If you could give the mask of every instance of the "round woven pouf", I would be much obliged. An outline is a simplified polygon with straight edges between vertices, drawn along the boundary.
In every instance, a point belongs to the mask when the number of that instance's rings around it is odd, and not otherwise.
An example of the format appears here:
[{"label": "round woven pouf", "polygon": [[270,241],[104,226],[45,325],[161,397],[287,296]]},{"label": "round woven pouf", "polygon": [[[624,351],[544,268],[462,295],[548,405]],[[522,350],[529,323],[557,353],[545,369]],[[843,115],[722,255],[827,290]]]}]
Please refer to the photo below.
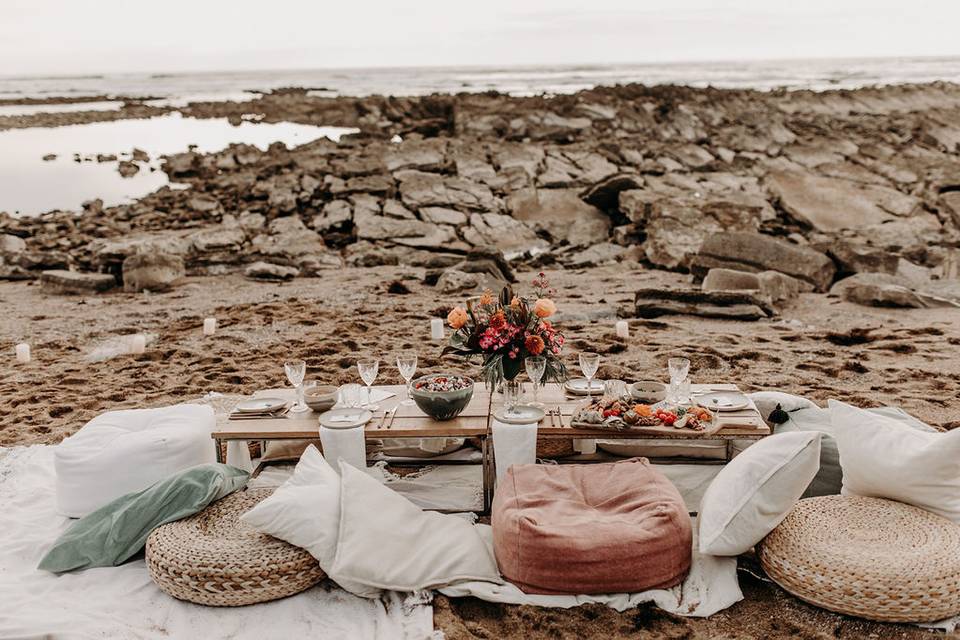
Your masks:
[{"label": "round woven pouf", "polygon": [[782,523],[764,539],[758,549],[761,565],[770,577],[788,592],[812,604],[837,612],[873,620],[896,622],[930,622],[960,614],[960,525],[916,507],[878,498],[827,496],[801,500]]},{"label": "round woven pouf", "polygon": [[325,575],[314,558],[305,550],[254,530],[239,521],[241,515],[272,493],[272,489],[250,489],[234,493],[212,504],[196,515],[158,527],[149,535],[146,545],[146,562],[152,578],[162,591],[176,598],[208,606],[239,606],[268,601],[292,595],[304,590],[324,579]]}]

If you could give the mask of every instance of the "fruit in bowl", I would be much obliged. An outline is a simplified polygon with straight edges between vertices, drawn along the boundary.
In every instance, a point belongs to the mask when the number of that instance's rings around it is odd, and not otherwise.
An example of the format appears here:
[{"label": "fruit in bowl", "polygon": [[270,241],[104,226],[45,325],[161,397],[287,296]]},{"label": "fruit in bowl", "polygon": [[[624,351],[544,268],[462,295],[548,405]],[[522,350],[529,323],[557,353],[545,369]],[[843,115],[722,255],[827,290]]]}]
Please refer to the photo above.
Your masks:
[{"label": "fruit in bowl", "polygon": [[420,409],[425,413],[436,420],[441,421],[450,420],[456,417],[465,409],[472,397],[474,388],[473,380],[464,376],[448,373],[440,373],[426,375],[416,379],[411,384],[411,397]]}]

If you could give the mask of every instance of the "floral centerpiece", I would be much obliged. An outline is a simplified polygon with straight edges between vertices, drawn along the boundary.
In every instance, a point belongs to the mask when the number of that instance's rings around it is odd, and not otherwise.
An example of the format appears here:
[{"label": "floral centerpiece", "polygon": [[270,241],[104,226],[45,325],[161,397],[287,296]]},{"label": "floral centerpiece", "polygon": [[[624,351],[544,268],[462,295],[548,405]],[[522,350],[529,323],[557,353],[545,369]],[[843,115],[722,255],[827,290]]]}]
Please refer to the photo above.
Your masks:
[{"label": "floral centerpiece", "polygon": [[532,281],[534,297],[516,296],[509,286],[504,287],[496,299],[490,291],[486,291],[478,298],[468,300],[465,307],[455,307],[447,316],[448,323],[454,331],[442,354],[454,354],[467,357],[480,356],[483,362],[482,375],[490,388],[497,388],[503,380],[512,381],[524,367],[524,359],[529,356],[542,356],[547,360],[543,383],[550,380],[563,381],[567,378],[566,369],[560,359],[565,337],[547,320],[556,313],[557,307],[552,298],[555,294],[543,272]]}]

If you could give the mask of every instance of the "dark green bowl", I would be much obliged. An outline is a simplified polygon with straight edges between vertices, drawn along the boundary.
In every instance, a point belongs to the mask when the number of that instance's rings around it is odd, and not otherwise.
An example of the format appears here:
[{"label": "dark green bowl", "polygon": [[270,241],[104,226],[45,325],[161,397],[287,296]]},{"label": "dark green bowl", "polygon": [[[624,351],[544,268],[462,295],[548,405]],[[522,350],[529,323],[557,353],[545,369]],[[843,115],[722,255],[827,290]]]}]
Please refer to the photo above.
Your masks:
[{"label": "dark green bowl", "polygon": [[[472,398],[475,383],[469,378],[458,374],[438,373],[420,377],[412,382],[410,395],[420,409],[429,416],[438,421],[444,421],[453,419],[460,415]],[[457,391],[434,392],[415,389],[418,382],[428,381],[438,377],[459,377],[469,382],[469,387]]]}]

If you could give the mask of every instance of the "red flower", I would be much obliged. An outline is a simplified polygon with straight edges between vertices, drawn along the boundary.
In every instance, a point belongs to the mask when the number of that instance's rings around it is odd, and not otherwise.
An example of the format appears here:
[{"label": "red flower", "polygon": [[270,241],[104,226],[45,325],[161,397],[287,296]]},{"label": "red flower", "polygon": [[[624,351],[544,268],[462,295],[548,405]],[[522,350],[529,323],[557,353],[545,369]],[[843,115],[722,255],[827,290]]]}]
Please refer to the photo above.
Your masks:
[{"label": "red flower", "polygon": [[545,347],[544,341],[540,336],[534,335],[528,335],[525,340],[525,344],[524,345],[527,351],[533,355],[540,355],[543,351]]},{"label": "red flower", "polygon": [[504,327],[506,323],[505,315],[502,310],[495,312],[491,317],[489,321],[489,327],[495,330],[498,330]]}]

